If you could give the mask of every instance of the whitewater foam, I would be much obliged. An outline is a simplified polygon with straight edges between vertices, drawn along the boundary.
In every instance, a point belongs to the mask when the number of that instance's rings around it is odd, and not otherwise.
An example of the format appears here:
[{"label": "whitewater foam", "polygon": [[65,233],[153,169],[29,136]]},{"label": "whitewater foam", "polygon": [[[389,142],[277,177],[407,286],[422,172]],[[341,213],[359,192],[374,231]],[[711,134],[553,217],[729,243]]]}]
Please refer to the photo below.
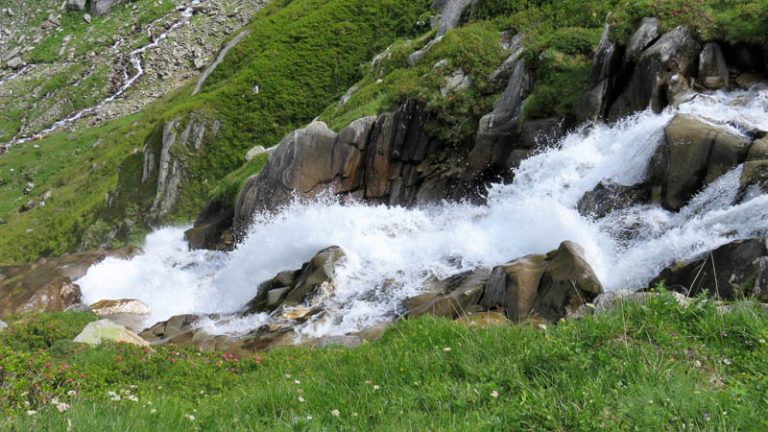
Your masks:
[{"label": "whitewater foam", "polygon": [[[565,240],[578,242],[606,289],[644,287],[661,269],[675,260],[688,259],[736,239],[768,235],[765,222],[768,218],[768,196],[753,192],[748,200],[733,206],[741,170],[740,166],[708,186],[677,214],[652,205],[640,205],[617,211],[599,220],[583,216],[575,209],[582,196],[603,181],[627,186],[643,181],[665,126],[677,111],[706,118],[710,122],[727,125],[737,134],[752,128],[768,129],[768,99],[763,92],[704,95],[660,114],[644,112],[611,126],[601,124],[589,125],[567,136],[555,147],[523,161],[512,184],[491,186],[487,206],[453,203],[410,209],[339,202],[328,195],[315,202],[295,202],[276,215],[258,215],[244,242],[232,253],[187,251],[181,228],[165,228],[148,237],[144,255],[128,260],[111,259],[92,268],[79,282],[87,301],[123,297],[138,298],[153,307],[152,321],[183,313],[235,312],[256,294],[258,284],[283,270],[295,269],[321,249],[337,244],[348,256],[337,272],[337,293],[324,304],[325,314],[296,329],[305,336],[340,335],[387,322],[402,312],[402,300],[419,292],[430,277],[442,278],[471,269],[495,266],[520,256],[552,250]],[[202,324],[212,334],[242,334],[269,321],[264,314],[243,319],[209,320]]]}]

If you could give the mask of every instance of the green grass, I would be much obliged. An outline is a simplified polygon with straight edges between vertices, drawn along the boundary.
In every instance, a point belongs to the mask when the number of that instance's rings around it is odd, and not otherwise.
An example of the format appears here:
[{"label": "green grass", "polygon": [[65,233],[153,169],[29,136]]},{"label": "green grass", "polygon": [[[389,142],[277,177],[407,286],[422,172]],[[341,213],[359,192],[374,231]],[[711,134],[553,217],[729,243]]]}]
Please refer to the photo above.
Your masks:
[{"label": "green grass", "polygon": [[[662,295],[646,305],[626,304],[606,314],[544,327],[523,325],[483,328],[463,326],[443,319],[423,318],[398,322],[381,340],[355,348],[281,348],[260,356],[224,357],[159,347],[154,351],[112,345],[90,350],[59,343],[41,351],[3,352],[0,363],[6,371],[1,381],[18,384],[0,405],[9,418],[0,422],[0,429],[9,431],[66,430],[70,421],[74,430],[203,430],[208,431],[287,430],[439,430],[444,431],[521,430],[731,430],[758,431],[767,428],[768,378],[764,363],[768,360],[768,317],[755,303],[739,303],[733,312],[721,316],[712,302],[698,300],[683,308],[668,295]],[[72,407],[61,414],[47,402],[55,395]],[[51,364],[42,372],[14,366],[20,359],[31,364]],[[110,400],[109,391],[123,392],[120,402]],[[139,401],[126,400],[127,394],[135,395]],[[29,406],[24,403],[23,391],[27,391]],[[36,385],[46,391],[29,391]],[[27,409],[39,411],[28,417]]]}]

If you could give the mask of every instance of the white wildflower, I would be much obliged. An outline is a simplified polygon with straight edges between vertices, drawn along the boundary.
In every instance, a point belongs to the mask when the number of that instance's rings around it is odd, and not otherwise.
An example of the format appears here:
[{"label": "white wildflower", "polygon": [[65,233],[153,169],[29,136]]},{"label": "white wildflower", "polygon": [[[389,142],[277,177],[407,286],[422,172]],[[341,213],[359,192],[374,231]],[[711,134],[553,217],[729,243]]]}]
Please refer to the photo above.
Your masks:
[{"label": "white wildflower", "polygon": [[447,347],[443,348],[443,351],[446,352],[450,352],[451,350],[451,348],[450,347]]},{"label": "white wildflower", "polygon": [[380,386],[378,385],[374,385],[373,388],[375,390],[379,390],[380,388]]},{"label": "white wildflower", "polygon": [[32,416],[37,414],[37,411],[33,410],[30,410],[26,411],[26,412],[28,416]]},{"label": "white wildflower", "polygon": [[335,409],[331,411],[331,415],[335,417],[339,417],[340,415],[340,411]]},{"label": "white wildflower", "polygon": [[305,403],[305,399],[301,396],[299,396],[298,399],[298,401],[303,403],[304,401]]},{"label": "white wildflower", "polygon": [[192,415],[190,414],[186,414],[183,416],[191,421],[194,421],[195,419],[196,418]]},{"label": "white wildflower", "polygon": [[499,395],[498,391],[494,390],[493,390],[490,395],[494,398],[498,398],[499,396]]},{"label": "white wildflower", "polygon": [[130,395],[125,398],[127,399],[134,402],[138,402],[138,397],[134,395]]}]

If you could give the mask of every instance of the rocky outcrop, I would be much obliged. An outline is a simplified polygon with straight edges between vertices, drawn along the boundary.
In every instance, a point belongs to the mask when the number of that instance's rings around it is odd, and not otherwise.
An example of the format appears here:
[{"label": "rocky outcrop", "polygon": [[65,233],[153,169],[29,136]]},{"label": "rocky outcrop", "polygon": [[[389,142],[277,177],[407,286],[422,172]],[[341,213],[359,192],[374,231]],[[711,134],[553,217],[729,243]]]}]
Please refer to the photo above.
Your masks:
[{"label": "rocky outcrop", "polygon": [[652,288],[663,282],[666,288],[691,296],[704,292],[720,299],[736,299],[745,296],[753,296],[762,301],[768,301],[768,238],[758,238],[729,243],[714,250],[700,258],[685,262],[678,262],[664,269],[659,276],[650,283],[649,287]]},{"label": "rocky outcrop", "polygon": [[121,0],[90,0],[90,5],[91,13],[95,15],[103,15],[109,13],[113,7],[117,4],[121,2]]},{"label": "rocky outcrop", "polygon": [[44,259],[25,265],[11,266],[0,266],[0,317],[18,313],[40,312],[47,311],[61,311],[70,306],[81,302],[81,294],[80,287],[73,282],[83,276],[91,266],[109,256],[127,257],[136,252],[134,248],[108,252],[100,251],[79,253],[58,258]]},{"label": "rocky outcrop", "polygon": [[84,11],[86,9],[87,1],[88,0],[68,0],[67,3],[67,8],[70,10],[80,11]]},{"label": "rocky outcrop", "polygon": [[433,202],[450,196],[463,170],[449,159],[457,156],[427,133],[426,126],[433,118],[415,102],[408,102],[396,110],[376,117],[365,117],[354,122],[337,134],[321,122],[315,122],[286,136],[269,158],[262,171],[248,180],[239,194],[235,208],[234,231],[243,234],[255,214],[262,212],[272,212],[296,198],[312,198],[328,190],[340,195],[373,203],[404,205]]},{"label": "rocky outcrop", "polygon": [[660,38],[659,21],[657,17],[646,17],[642,19],[638,28],[632,36],[627,44],[624,59],[625,64],[630,64],[637,63],[642,53]]},{"label": "rocky outcrop", "polygon": [[437,20],[437,31],[435,37],[426,44],[422,49],[412,53],[409,57],[410,64],[416,64],[433,46],[441,41],[447,31],[459,26],[463,11],[471,4],[473,0],[433,0],[432,9],[436,11],[438,15]]},{"label": "rocky outcrop", "polygon": [[651,162],[650,175],[650,183],[654,190],[655,200],[661,203],[666,209],[678,210],[685,205],[696,192],[745,160],[751,144],[750,140],[686,114],[678,114],[665,128],[664,142],[659,147]]},{"label": "rocky outcrop", "polygon": [[122,326],[105,319],[89,323],[80,334],[75,337],[74,342],[87,344],[93,346],[97,346],[104,342],[111,342],[124,343],[141,346],[148,346],[149,342]]},{"label": "rocky outcrop", "polygon": [[185,236],[191,249],[228,250],[234,246],[234,241],[230,230],[235,214],[234,206],[228,201],[216,198],[210,201],[196,219],[193,227],[185,232]]},{"label": "rocky outcrop", "polygon": [[701,45],[691,29],[686,27],[679,27],[663,35],[654,43],[643,51],[632,71],[632,77],[627,87],[613,104],[609,112],[609,118],[616,119],[632,113],[650,108],[658,113],[673,100],[675,96],[687,89],[687,81],[696,74],[699,54],[701,50]]},{"label": "rocky outcrop", "polygon": [[532,318],[543,319],[555,322],[578,309],[582,305],[590,302],[603,291],[601,283],[584,257],[581,248],[574,243],[566,241],[562,243],[558,249],[545,255],[529,255],[493,269],[480,305],[488,309],[500,307],[505,309],[508,317],[516,321]]},{"label": "rocky outcrop", "polygon": [[[620,52],[616,44],[610,40],[611,27],[606,23],[594,58],[593,65],[587,85],[588,89],[583,96],[579,108],[579,116],[581,121],[589,120],[595,121],[605,116],[609,107],[610,99],[615,87],[621,65],[621,59]],[[630,43],[634,45],[640,42],[634,42],[636,35]]]}]

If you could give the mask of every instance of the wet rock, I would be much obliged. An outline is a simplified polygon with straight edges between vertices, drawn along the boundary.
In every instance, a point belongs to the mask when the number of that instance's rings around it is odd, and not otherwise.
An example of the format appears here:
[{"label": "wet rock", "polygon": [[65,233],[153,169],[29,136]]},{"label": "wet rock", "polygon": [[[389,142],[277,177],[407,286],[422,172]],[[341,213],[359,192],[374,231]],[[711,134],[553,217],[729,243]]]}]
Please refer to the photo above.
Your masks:
[{"label": "wet rock", "polygon": [[133,331],[138,331],[142,329],[144,321],[149,317],[151,310],[146,304],[138,300],[132,299],[120,299],[118,300],[101,300],[91,305],[90,308],[97,316],[107,319],[115,323],[123,326]]},{"label": "wet rock", "polygon": [[768,159],[768,137],[764,137],[755,141],[754,141],[752,145],[749,150],[746,160],[749,161],[753,161],[764,160]]},{"label": "wet rock", "polygon": [[578,203],[578,209],[580,214],[597,218],[601,218],[614,211],[619,210],[626,209],[635,205],[649,203],[651,199],[651,193],[649,188],[643,185],[633,186],[626,186],[602,182],[591,191],[586,193]]},{"label": "wet rock", "polygon": [[705,44],[699,56],[699,62],[698,77],[700,82],[707,88],[712,90],[716,90],[729,87],[729,71],[721,48],[716,42],[710,42]]},{"label": "wet rock", "polygon": [[87,344],[93,346],[97,346],[106,341],[120,343],[124,343],[141,346],[148,346],[149,342],[122,326],[105,319],[89,323],[80,334],[75,337],[74,342]]},{"label": "wet rock", "polygon": [[321,251],[298,270],[290,272],[283,272],[277,275],[272,279],[261,284],[258,289],[258,295],[247,304],[245,310],[246,314],[261,312],[272,312],[277,319],[290,321],[303,320],[318,312],[321,305],[335,290],[336,285],[335,276],[335,267],[344,259],[345,255],[341,248],[334,246]]},{"label": "wet rock", "polygon": [[194,223],[193,227],[185,232],[185,236],[191,249],[230,250],[234,244],[230,231],[235,213],[234,207],[229,200],[215,199],[211,199]]},{"label": "wet rock", "polygon": [[614,119],[620,118],[637,111],[641,111],[649,107],[659,113],[673,98],[675,91],[670,86],[672,80],[681,81],[686,81],[695,75],[701,46],[690,28],[681,26],[663,35],[641,54],[633,71],[629,84],[609,110],[609,118]]},{"label": "wet rock", "polygon": [[547,320],[555,322],[578,309],[582,305],[590,302],[603,291],[601,283],[584,257],[581,248],[573,242],[566,241],[562,243],[558,249],[545,255],[530,255],[515,260],[507,264],[494,268],[486,287],[481,305],[489,309],[500,307],[504,308],[508,317],[513,320],[518,321],[530,318]]},{"label": "wet rock", "polygon": [[684,206],[696,192],[745,160],[750,144],[747,140],[689,115],[679,114],[666,126],[664,141],[652,158],[650,181],[653,187],[659,191],[655,194],[662,205],[667,209],[678,210]]},{"label": "wet rock", "polygon": [[735,81],[737,86],[742,89],[748,90],[762,82],[763,78],[762,74],[757,73],[753,72],[746,72],[738,75]]},{"label": "wet rock", "polygon": [[424,293],[406,300],[405,305],[408,315],[412,316],[427,315],[456,318],[477,308],[490,275],[490,270],[484,269],[477,271],[467,272],[453,276],[445,280],[435,280],[430,282],[426,288]]},{"label": "wet rock", "polygon": [[768,159],[764,160],[750,161],[745,163],[743,169],[740,179],[740,184],[737,196],[737,202],[741,202],[758,195],[768,193]]},{"label": "wet rock", "polygon": [[729,243],[714,250],[697,259],[678,262],[666,268],[648,286],[652,288],[663,282],[667,288],[689,296],[694,296],[703,292],[719,299],[729,300],[751,295],[762,301],[768,300],[768,238],[757,238]]}]

